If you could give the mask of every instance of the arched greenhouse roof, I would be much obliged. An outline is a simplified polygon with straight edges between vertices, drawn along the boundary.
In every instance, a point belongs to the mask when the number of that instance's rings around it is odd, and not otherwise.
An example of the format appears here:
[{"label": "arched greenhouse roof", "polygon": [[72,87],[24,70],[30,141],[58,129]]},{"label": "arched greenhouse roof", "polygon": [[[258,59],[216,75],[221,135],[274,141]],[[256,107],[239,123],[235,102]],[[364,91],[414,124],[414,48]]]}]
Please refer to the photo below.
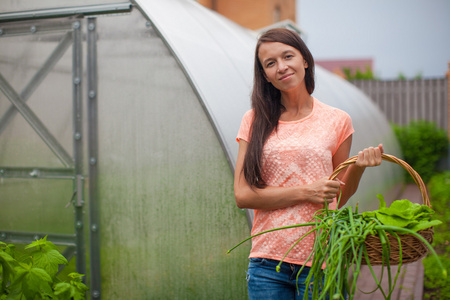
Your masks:
[{"label": "arched greenhouse roof", "polygon": [[256,42],[255,34],[249,30],[243,28],[220,15],[212,12],[194,1],[172,0],[165,1],[151,0],[140,0],[136,2],[160,34],[176,57],[194,88],[198,94],[214,125],[231,165],[234,166],[237,150],[236,136],[243,113],[250,108],[249,100],[252,82],[253,60],[253,53]]},{"label": "arched greenhouse roof", "polygon": [[[250,99],[253,76],[253,57],[258,33],[241,27],[220,15],[205,8],[194,1],[176,0],[159,1],[155,0],[137,0],[136,2],[159,32],[178,60],[199,96],[218,134],[232,168],[236,160],[238,148],[235,138],[243,115],[250,107]],[[354,136],[354,151],[360,148],[377,144],[381,140],[387,141],[393,147],[387,146],[391,153],[398,154],[398,147],[386,119],[378,108],[362,92],[346,81],[334,75],[320,67],[316,65],[316,90],[314,94],[320,101],[342,109],[351,115],[356,132]]]}]

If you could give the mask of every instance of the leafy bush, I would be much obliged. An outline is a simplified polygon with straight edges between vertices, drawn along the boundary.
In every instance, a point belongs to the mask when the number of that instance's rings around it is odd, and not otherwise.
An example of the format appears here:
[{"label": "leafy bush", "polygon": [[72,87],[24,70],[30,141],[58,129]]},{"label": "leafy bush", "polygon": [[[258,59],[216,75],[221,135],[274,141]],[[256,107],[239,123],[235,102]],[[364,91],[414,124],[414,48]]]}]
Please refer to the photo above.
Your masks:
[{"label": "leafy bush", "polygon": [[[416,170],[425,182],[428,182],[432,176],[436,173],[437,165],[440,159],[446,155],[448,150],[449,140],[446,131],[437,127],[434,122],[420,120],[410,122],[408,125],[404,126],[393,124],[393,128],[401,147],[404,156],[404,160]],[[407,182],[412,182],[411,176],[406,176]]]},{"label": "leafy bush", "polygon": [[438,253],[447,253],[448,257],[450,257],[450,171],[446,171],[432,177],[428,185],[432,207],[436,213],[436,218],[440,220],[443,224],[434,228],[434,232],[435,230],[433,245]]},{"label": "leafy bush", "polygon": [[[449,274],[450,271],[450,199],[450,171],[447,171],[433,176],[429,182],[428,187],[432,206],[436,213],[435,217],[444,223],[434,228],[433,246],[435,250],[439,255],[441,261]],[[433,257],[428,257],[423,260],[425,270],[424,285],[424,299],[450,299],[450,276],[443,278],[436,261]]]},{"label": "leafy bush", "polygon": [[[442,276],[442,272],[437,263],[436,258],[429,256],[424,259],[423,261],[425,268],[424,277],[425,275],[424,283],[424,287],[425,291],[424,295],[424,299],[440,299],[438,300],[450,299],[450,276],[444,277]],[[445,255],[438,256],[448,273],[450,270],[450,258]]]},{"label": "leafy bush", "polygon": [[69,282],[61,281],[57,276],[59,265],[64,265],[68,263],[65,257],[57,250],[56,246],[45,238],[36,241],[25,247],[28,255],[21,257],[15,250],[15,246],[11,244],[6,244],[0,241],[0,300],[13,299],[60,299],[67,300],[74,299],[76,300],[85,299],[85,294],[88,289],[81,279],[83,275],[76,273],[69,273]]},{"label": "leafy bush", "polygon": [[428,184],[429,192],[430,192],[430,196],[433,200],[433,206],[436,210],[440,210],[444,211],[444,210],[448,209],[448,201],[450,201],[450,171],[446,171],[435,175],[431,179]]},{"label": "leafy bush", "polygon": [[367,71],[363,72],[358,68],[354,74],[352,72],[350,68],[343,68],[342,70],[345,75],[347,80],[374,80],[376,79],[370,67],[371,66],[366,66],[366,70]]}]

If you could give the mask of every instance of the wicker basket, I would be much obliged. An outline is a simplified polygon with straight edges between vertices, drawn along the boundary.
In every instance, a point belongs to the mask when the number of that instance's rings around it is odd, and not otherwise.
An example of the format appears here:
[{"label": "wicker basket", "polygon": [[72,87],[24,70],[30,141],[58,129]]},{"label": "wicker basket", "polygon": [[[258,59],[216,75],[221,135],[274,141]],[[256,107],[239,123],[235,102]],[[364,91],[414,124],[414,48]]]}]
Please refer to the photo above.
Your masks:
[{"label": "wicker basket", "polygon": [[[409,234],[398,234],[401,244],[402,264],[416,261],[423,257],[428,251],[427,246],[420,240],[414,236]],[[386,154],[382,154],[382,159],[388,161],[398,164],[408,171],[408,172],[412,177],[420,190],[424,204],[431,207],[425,184],[417,172],[408,164],[406,162],[391,155]],[[368,254],[369,260],[371,265],[381,265],[386,263],[383,259],[381,242],[379,237],[375,235],[370,235],[365,239],[365,244]],[[390,246],[390,265],[399,265],[399,246],[397,238],[389,234],[388,235]],[[353,156],[342,163],[336,168],[330,178],[331,179],[335,179],[340,172],[348,166],[356,162],[358,156]],[[429,228],[418,232],[421,235],[431,244],[433,237],[433,228]],[[363,260],[362,264],[366,264],[365,260]]]}]

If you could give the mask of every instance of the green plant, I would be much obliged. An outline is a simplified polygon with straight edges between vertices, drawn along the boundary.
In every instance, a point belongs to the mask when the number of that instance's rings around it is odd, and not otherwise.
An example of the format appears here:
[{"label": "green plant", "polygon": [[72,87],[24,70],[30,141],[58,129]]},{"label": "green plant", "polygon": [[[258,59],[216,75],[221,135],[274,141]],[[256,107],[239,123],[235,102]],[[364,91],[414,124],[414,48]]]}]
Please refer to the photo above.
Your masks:
[{"label": "green plant", "polygon": [[[450,171],[445,171],[447,172],[440,173],[432,177],[428,185],[432,206],[436,213],[436,217],[443,222],[443,225],[434,228],[434,235],[433,246],[435,250],[439,255],[447,271],[450,271],[450,186]],[[428,257],[423,260],[425,272],[424,281],[424,299],[450,299],[450,280],[448,277],[446,280],[441,277],[435,265],[434,259]]]},{"label": "green plant", "polygon": [[418,72],[414,77],[413,79],[415,80],[419,80],[423,79],[423,75],[422,72]]},{"label": "green plant", "polygon": [[347,80],[372,80],[376,79],[370,67],[371,66],[366,66],[366,70],[367,71],[363,72],[358,68],[354,74],[353,75],[350,69],[351,68],[343,68],[342,71],[343,71],[345,75]]},{"label": "green plant", "polygon": [[448,210],[448,208],[450,197],[450,171],[445,171],[437,174],[432,177],[428,184],[428,188],[430,193],[430,197],[432,198],[433,202],[433,207],[438,211],[445,212],[443,211]]},{"label": "green plant", "polygon": [[398,80],[401,80],[402,81],[407,79],[403,72],[399,72],[398,76]]},{"label": "green plant", "polygon": [[[426,257],[423,262],[425,268],[424,275],[424,279],[425,299],[440,299],[438,300],[450,299],[450,277],[443,277],[438,265],[433,257]],[[448,272],[450,270],[450,258],[446,255],[439,255],[440,260]]]},{"label": "green plant", "polygon": [[[447,153],[449,141],[446,131],[437,127],[434,122],[423,120],[418,120],[416,121],[412,121],[407,125],[402,126],[394,124],[392,126],[400,145],[405,161],[409,163],[420,175],[424,182],[428,182],[433,175],[436,174],[437,164],[441,158],[445,156]],[[410,176],[406,176],[407,182],[412,182],[412,178]]]},{"label": "green plant", "polygon": [[45,237],[33,242],[24,248],[28,255],[19,255],[15,249],[15,245],[0,242],[0,300],[13,299],[61,299],[65,300],[73,299],[77,300],[81,299],[85,299],[85,294],[88,289],[81,280],[83,275],[76,273],[69,273],[70,279],[68,283],[61,280],[57,277],[59,266],[68,264],[67,260],[57,249],[55,245]]}]

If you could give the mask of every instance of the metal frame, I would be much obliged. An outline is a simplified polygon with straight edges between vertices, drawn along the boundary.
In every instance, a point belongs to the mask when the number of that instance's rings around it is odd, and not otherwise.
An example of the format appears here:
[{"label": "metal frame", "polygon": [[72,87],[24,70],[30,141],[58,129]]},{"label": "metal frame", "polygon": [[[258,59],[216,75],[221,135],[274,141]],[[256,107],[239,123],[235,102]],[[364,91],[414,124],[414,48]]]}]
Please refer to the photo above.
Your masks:
[{"label": "metal frame", "polygon": [[109,14],[126,13],[131,11],[132,4],[129,2],[124,2],[122,3],[117,3],[105,4],[82,6],[69,7],[35,10],[15,12],[4,13],[0,14],[0,22],[7,22],[27,20],[45,19],[54,18],[60,18],[76,16],[81,17],[96,15]]},{"label": "metal frame", "polygon": [[[22,243],[26,243],[42,237],[48,234],[48,239],[56,244],[68,246],[63,253],[69,261],[75,255],[77,272],[86,274],[86,253],[84,235],[84,199],[83,150],[84,144],[82,123],[83,119],[82,112],[82,86],[83,82],[82,61],[82,45],[83,41],[82,24],[82,18],[86,16],[92,16],[87,19],[87,81],[88,147],[89,215],[90,291],[92,299],[101,299],[101,277],[99,211],[98,191],[97,187],[98,169],[97,165],[98,157],[98,116],[97,99],[98,95],[97,86],[97,50],[96,46],[97,36],[95,15],[124,13],[132,10],[131,2],[18,12],[0,14],[0,37],[9,36],[31,34],[38,32],[66,31],[64,37],[24,89],[20,94],[13,89],[4,77],[0,73],[0,89],[13,104],[0,119],[0,135],[18,111],[22,115],[63,164],[64,168],[0,167],[0,178],[55,179],[73,179],[73,194],[68,205],[72,204],[75,209],[75,235],[27,232],[0,231],[0,240]],[[73,48],[72,74],[73,86],[73,159],[50,133],[39,119],[28,106],[26,102],[33,92],[49,73],[66,51],[71,44]],[[38,23],[36,19],[46,19]],[[71,19],[66,17],[76,17]]]}]

